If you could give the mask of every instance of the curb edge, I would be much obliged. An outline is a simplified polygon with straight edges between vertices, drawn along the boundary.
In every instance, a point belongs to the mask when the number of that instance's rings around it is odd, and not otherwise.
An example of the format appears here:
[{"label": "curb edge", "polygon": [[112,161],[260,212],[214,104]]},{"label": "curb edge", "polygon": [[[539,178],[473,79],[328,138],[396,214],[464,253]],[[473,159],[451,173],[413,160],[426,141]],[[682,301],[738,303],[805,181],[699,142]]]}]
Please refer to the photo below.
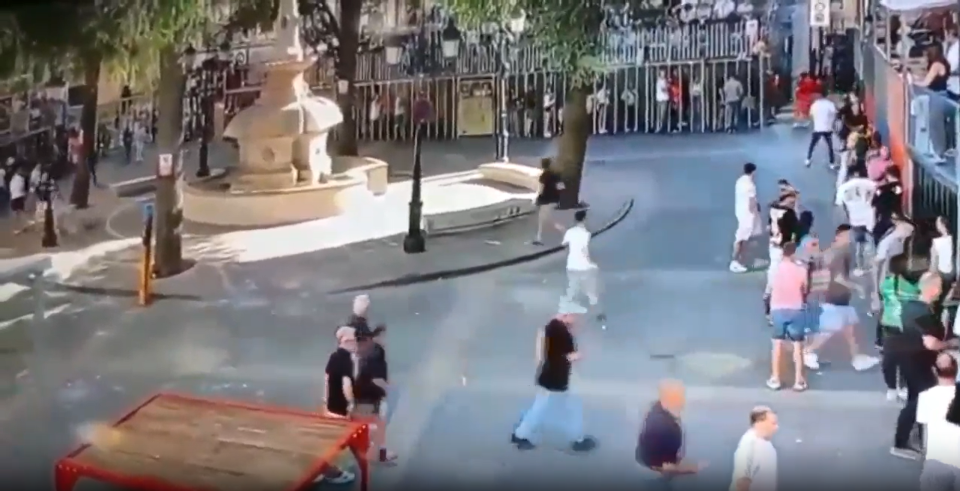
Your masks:
[{"label": "curb edge", "polygon": [[[506,267],[533,261],[565,250],[564,246],[558,245],[536,252],[488,263],[462,268],[437,271],[419,274],[408,275],[367,284],[331,290],[326,293],[332,295],[406,286],[440,280],[445,280],[474,275]],[[610,221],[592,233],[592,237],[598,236],[608,231],[620,223],[627,217],[634,207],[634,200],[629,198],[618,210]]]}]

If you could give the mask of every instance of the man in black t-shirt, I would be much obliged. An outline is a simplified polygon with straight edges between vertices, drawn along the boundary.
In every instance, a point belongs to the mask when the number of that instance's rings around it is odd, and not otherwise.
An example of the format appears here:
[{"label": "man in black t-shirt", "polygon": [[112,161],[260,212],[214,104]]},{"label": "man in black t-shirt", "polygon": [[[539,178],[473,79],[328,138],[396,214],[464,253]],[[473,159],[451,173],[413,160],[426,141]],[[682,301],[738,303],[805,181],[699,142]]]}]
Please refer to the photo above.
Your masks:
[{"label": "man in black t-shirt", "polygon": [[[356,359],[357,345],[356,328],[345,326],[338,329],[336,333],[338,344],[338,349],[332,353],[328,359],[325,371],[324,404],[322,411],[324,416],[334,418],[350,418],[355,402],[355,395],[354,390],[356,375]],[[332,466],[322,474],[318,480],[334,484],[346,484],[355,480],[354,474]]]},{"label": "man in black t-shirt", "polygon": [[900,178],[899,168],[892,166],[885,171],[884,179],[878,186],[873,198],[872,203],[876,213],[876,223],[873,230],[876,245],[890,229],[894,226],[892,216],[897,215],[903,216],[902,207],[903,203],[904,191]]},{"label": "man in black t-shirt", "polygon": [[660,384],[658,400],[645,415],[635,451],[635,460],[643,467],[658,474],[661,478],[669,480],[680,475],[695,474],[703,468],[704,464],[692,464],[683,462],[684,433],[681,423],[680,416],[685,404],[685,389],[679,381],[668,380]]},{"label": "man in black t-shirt", "polygon": [[[552,160],[544,157],[541,161],[542,172],[539,178],[539,187],[536,198],[536,203],[538,210],[537,232],[533,245],[543,245],[542,238],[545,226],[549,223],[553,211],[557,206],[560,200],[560,191],[563,187],[562,181],[559,175],[551,169]],[[559,228],[555,223],[554,227]]]},{"label": "man in black t-shirt", "polygon": [[529,450],[535,447],[531,440],[536,432],[543,427],[549,417],[559,418],[552,426],[565,429],[573,451],[584,452],[592,450],[597,445],[593,438],[584,435],[582,427],[582,411],[580,405],[569,392],[569,387],[572,365],[580,358],[573,332],[575,320],[587,311],[577,304],[565,302],[561,306],[561,313],[550,321],[538,335],[537,346],[537,355],[539,366],[536,382],[539,387],[539,391],[532,406],[527,410],[511,436],[511,442],[521,450]]},{"label": "man in black t-shirt", "polygon": [[907,393],[907,400],[898,417],[891,455],[914,460],[920,457],[920,452],[909,445],[910,435],[916,424],[917,408],[920,393],[936,384],[936,378],[933,371],[938,352],[959,347],[957,338],[945,341],[947,331],[931,306],[939,297],[942,289],[942,280],[936,273],[926,272],[919,280],[920,295],[918,300],[903,302],[901,313],[903,330],[899,333],[894,333],[884,340],[884,352],[895,358],[895,362],[906,385]]},{"label": "man in black t-shirt", "polygon": [[369,327],[367,316],[370,301],[368,295],[358,295],[353,301],[353,312],[346,326],[354,327],[357,342],[358,364],[354,389],[356,403],[351,415],[360,418],[370,419],[371,440],[377,453],[374,460],[384,463],[393,462],[397,455],[388,451],[385,444],[386,432],[386,401],[389,376],[389,372],[385,349],[379,340],[387,328],[378,325],[374,330]]}]

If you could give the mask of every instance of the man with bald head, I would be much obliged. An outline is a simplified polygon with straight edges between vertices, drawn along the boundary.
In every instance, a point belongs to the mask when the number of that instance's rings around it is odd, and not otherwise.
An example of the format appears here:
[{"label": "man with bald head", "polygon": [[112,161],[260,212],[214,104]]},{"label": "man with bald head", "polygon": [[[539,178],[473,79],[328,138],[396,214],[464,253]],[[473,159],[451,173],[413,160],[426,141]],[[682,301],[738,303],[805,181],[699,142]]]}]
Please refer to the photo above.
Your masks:
[{"label": "man with bald head", "polygon": [[951,405],[955,404],[958,369],[957,361],[952,354],[945,352],[938,354],[935,364],[935,373],[937,377],[937,385],[923,392],[919,396],[917,407],[917,422],[923,426],[926,439],[923,469],[920,476],[920,491],[953,491],[960,488],[960,449],[957,444],[960,440],[960,426],[947,420]]},{"label": "man with bald head", "polygon": [[913,460],[920,458],[920,452],[909,444],[910,435],[917,421],[917,412],[920,393],[936,385],[937,381],[934,373],[938,352],[959,347],[957,339],[946,340],[947,332],[931,305],[939,299],[943,282],[937,273],[927,272],[922,274],[918,282],[920,293],[918,299],[904,302],[901,309],[902,331],[891,335],[884,343],[884,350],[896,359],[896,363],[905,382],[907,391],[907,400],[899,415],[897,422],[894,443],[890,453],[898,457]]},{"label": "man with bald head", "polygon": [[685,391],[681,382],[674,380],[667,380],[660,383],[658,401],[654,403],[644,418],[635,453],[635,460],[645,469],[656,474],[655,480],[668,489],[670,483],[676,476],[695,474],[703,468],[703,464],[682,462],[684,435],[680,417],[685,404]]}]

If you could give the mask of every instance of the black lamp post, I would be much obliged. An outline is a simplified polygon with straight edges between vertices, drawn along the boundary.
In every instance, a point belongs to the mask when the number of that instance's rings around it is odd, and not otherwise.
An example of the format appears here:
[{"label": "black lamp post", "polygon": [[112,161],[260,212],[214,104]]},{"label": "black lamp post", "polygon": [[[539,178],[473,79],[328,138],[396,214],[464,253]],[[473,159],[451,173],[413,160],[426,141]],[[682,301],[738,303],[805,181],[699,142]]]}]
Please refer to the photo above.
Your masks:
[{"label": "black lamp post", "polygon": [[[426,94],[411,94],[413,102],[411,110],[411,114],[414,125],[414,158],[412,174],[412,187],[408,218],[408,230],[402,244],[404,252],[410,254],[422,253],[426,251],[425,239],[421,225],[423,215],[422,190],[422,143],[425,124],[434,118],[434,109]],[[452,24],[448,24],[441,36],[442,43],[428,42],[426,16],[420,15],[421,25],[413,44],[415,51],[412,56],[413,68],[420,80],[431,67],[436,67],[437,48],[440,48],[440,55],[448,61],[457,57],[459,50],[459,33]],[[396,62],[400,60],[395,46],[387,46],[387,60]]]},{"label": "black lamp post", "polygon": [[55,221],[53,203],[53,196],[56,191],[56,187],[49,165],[44,165],[45,168],[41,176],[41,180],[38,184],[38,192],[43,201],[44,210],[43,219],[43,230],[41,240],[41,246],[44,248],[52,248],[58,246],[58,239]]},{"label": "black lamp post", "polygon": [[507,86],[508,76],[510,69],[510,49],[512,44],[516,42],[525,28],[525,16],[521,13],[496,27],[496,35],[498,51],[498,63],[499,121],[499,128],[498,143],[496,147],[498,160],[506,163],[509,159],[509,132],[508,123],[509,119],[508,108],[509,91]]},{"label": "black lamp post", "polygon": [[226,43],[222,43],[219,48],[218,57],[207,57],[199,66],[195,68],[196,51],[192,46],[187,48],[184,53],[184,60],[187,70],[187,76],[192,79],[192,89],[194,101],[194,131],[199,132],[200,140],[197,176],[201,178],[210,176],[211,172],[209,165],[209,145],[213,138],[213,124],[215,100],[217,96],[223,70],[222,61],[229,56],[230,46]]}]

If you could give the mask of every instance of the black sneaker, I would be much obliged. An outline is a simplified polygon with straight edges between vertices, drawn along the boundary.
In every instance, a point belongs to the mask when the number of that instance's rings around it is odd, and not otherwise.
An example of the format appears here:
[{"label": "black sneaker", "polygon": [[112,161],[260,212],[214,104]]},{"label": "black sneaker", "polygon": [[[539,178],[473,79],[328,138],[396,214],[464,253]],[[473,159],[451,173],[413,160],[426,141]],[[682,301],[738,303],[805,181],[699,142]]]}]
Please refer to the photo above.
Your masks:
[{"label": "black sneaker", "polygon": [[605,313],[601,313],[596,316],[596,318],[597,322],[601,323],[605,323],[607,321],[607,317]]},{"label": "black sneaker", "polygon": [[597,442],[593,437],[585,436],[580,440],[572,443],[571,446],[572,451],[580,453],[588,452],[594,450],[597,446]]},{"label": "black sneaker", "polygon": [[514,433],[511,436],[511,443],[515,445],[520,450],[531,450],[535,448],[535,445],[531,441],[517,437]]},{"label": "black sneaker", "polygon": [[537,246],[542,246],[545,244],[540,240],[534,240],[533,242],[532,240],[532,245]]}]

